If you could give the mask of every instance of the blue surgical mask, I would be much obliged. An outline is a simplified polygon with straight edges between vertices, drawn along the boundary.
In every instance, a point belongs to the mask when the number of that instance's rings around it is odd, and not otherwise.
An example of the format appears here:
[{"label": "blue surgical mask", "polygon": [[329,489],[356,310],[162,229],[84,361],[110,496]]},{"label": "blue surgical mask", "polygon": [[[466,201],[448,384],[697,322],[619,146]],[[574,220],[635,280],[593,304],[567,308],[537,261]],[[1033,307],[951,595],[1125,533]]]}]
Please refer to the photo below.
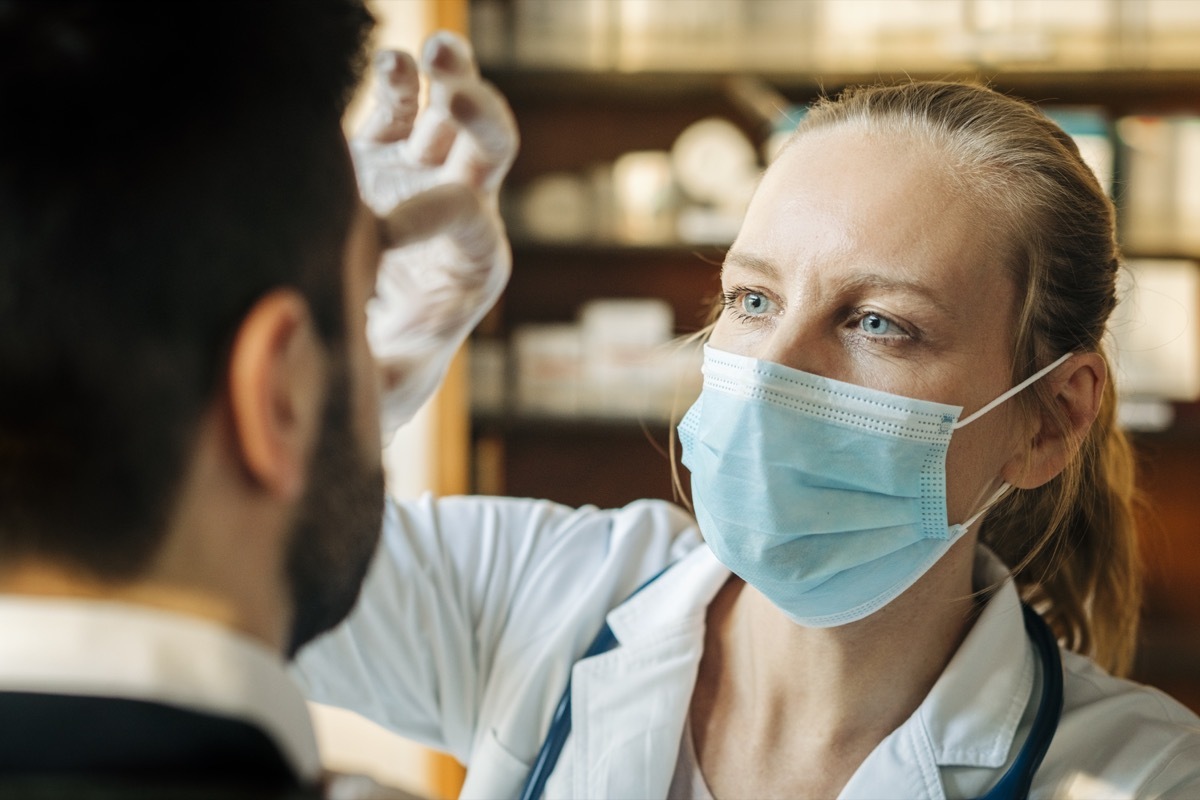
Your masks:
[{"label": "blue surgical mask", "polygon": [[703,393],[678,425],[685,466],[691,471],[693,502],[702,533],[717,558],[800,625],[826,628],[862,619],[893,600],[921,577],[1007,489],[1003,485],[966,521],[951,526],[947,518],[945,459],[953,430],[970,423],[1036,381],[1070,357],[1069,353],[961,421],[961,407],[903,397],[802,372],[780,365],[705,347]]}]

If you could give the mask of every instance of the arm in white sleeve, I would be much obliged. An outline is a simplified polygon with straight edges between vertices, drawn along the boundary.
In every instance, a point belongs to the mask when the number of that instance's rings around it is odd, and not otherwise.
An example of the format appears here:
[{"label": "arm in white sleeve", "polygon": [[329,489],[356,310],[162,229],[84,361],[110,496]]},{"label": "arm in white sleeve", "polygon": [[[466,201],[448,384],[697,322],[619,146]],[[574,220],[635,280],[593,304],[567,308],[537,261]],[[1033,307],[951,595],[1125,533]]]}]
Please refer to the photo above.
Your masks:
[{"label": "arm in white sleeve", "polygon": [[[384,439],[417,411],[438,387],[456,350],[500,296],[511,270],[511,253],[498,209],[498,187],[516,155],[518,136],[515,121],[503,96],[479,76],[469,45],[459,37],[443,32],[430,37],[424,48],[421,68],[405,53],[384,52],[374,61],[377,84],[373,111],[363,130],[350,143],[363,198],[382,220],[385,246],[375,297],[368,306],[368,338],[382,374]],[[421,71],[429,76],[429,102],[418,112]]]},{"label": "arm in white sleeve", "polygon": [[[555,700],[572,666],[602,625],[606,613],[629,596],[641,583],[699,543],[692,518],[676,506],[660,501],[640,501],[620,509],[570,508],[545,501],[498,498],[452,498],[435,501],[428,497],[414,503],[389,503],[382,542],[356,608],[345,623],[300,652],[294,672],[311,699],[353,710],[393,730],[469,762],[484,704],[508,701],[488,689],[538,672],[554,683],[545,698]],[[546,709],[529,708],[530,716],[539,718]]]}]

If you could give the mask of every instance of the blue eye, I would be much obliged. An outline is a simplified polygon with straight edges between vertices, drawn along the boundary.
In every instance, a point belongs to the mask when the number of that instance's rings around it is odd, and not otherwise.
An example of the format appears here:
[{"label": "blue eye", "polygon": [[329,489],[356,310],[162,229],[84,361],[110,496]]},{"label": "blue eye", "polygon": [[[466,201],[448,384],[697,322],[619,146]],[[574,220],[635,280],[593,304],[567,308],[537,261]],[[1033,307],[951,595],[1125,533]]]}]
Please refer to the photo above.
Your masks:
[{"label": "blue eye", "polygon": [[865,332],[877,336],[884,336],[898,332],[895,325],[885,318],[877,314],[869,313],[862,317],[860,321],[860,328]]},{"label": "blue eye", "polygon": [[774,302],[765,294],[743,287],[734,287],[722,293],[722,303],[731,315],[738,319],[743,321],[760,318],[777,313]]},{"label": "blue eye", "polygon": [[759,315],[766,313],[769,303],[768,299],[764,296],[757,293],[751,292],[744,295],[741,300],[741,310],[745,313],[751,315]]}]

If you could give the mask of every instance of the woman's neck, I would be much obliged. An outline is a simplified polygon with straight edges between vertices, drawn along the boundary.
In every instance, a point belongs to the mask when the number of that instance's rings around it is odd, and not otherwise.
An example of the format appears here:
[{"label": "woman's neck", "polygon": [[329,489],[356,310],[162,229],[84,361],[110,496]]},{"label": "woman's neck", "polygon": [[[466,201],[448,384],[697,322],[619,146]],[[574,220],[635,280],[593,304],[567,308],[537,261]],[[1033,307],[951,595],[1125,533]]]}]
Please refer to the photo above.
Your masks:
[{"label": "woman's neck", "polygon": [[[975,604],[971,595],[972,541],[960,541],[919,582],[890,604],[861,621],[833,628],[805,628],[794,623],[757,591],[736,580],[729,582],[710,607],[704,654],[692,707],[694,732],[701,768],[718,798],[721,786],[741,786],[737,795],[835,796],[869,753],[916,710],[943,671],[973,622]],[[741,776],[729,775],[729,765],[740,765]],[[748,781],[759,781],[747,795]]]}]

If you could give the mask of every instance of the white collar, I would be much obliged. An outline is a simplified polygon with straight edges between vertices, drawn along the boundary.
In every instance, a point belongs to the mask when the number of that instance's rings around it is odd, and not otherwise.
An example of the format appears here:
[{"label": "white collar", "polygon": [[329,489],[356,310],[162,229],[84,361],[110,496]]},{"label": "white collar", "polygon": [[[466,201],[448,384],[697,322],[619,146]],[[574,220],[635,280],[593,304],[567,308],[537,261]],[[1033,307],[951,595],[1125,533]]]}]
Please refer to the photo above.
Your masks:
[{"label": "white collar", "polygon": [[663,628],[681,625],[703,625],[708,607],[732,573],[719,561],[707,545],[700,545],[674,564],[662,575],[608,614],[607,622],[621,644],[637,647],[640,639],[658,640],[662,636]]},{"label": "white collar", "polygon": [[980,545],[975,554],[974,583],[977,588],[997,586],[961,645],[916,711],[872,751],[844,788],[841,797],[872,798],[907,797],[945,798],[945,768],[962,767],[956,788],[967,796],[982,794],[995,776],[993,772],[1008,763],[1014,741],[1026,723],[1037,670],[1037,659],[1026,633],[1019,598],[1006,568],[990,551]]},{"label": "white collar", "polygon": [[319,777],[320,765],[315,738],[304,700],[284,668],[280,656],[250,638],[195,617],[120,602],[0,595],[0,690],[137,699],[168,704],[244,720],[259,727],[275,741],[301,780],[314,781]]},{"label": "white collar", "polygon": [[996,768],[1006,763],[1013,740],[1029,702],[1037,671],[1036,658],[1025,630],[1020,600],[1007,567],[984,545],[976,548],[973,578],[974,585],[979,591],[995,587],[968,634],[917,711],[929,735],[938,764]]},{"label": "white collar", "polygon": [[[918,709],[868,757],[868,761],[885,760],[891,766],[881,769],[860,767],[844,796],[893,796],[895,787],[875,785],[872,779],[899,772],[913,772],[912,792],[936,797],[941,795],[939,768],[957,766],[996,769],[1006,764],[1028,708],[1038,669],[1037,658],[1025,632],[1020,600],[1007,568],[986,546],[977,547],[972,580],[978,589],[993,589],[974,625]],[[702,639],[707,607],[731,574],[704,545],[680,561],[662,577],[608,614],[608,623],[622,645],[632,651],[623,663],[625,671],[654,668],[644,657],[647,651],[659,650],[683,629]],[[611,691],[624,682],[609,678],[592,692]],[[680,680],[694,679],[694,665],[680,668]],[[687,704],[677,713],[680,730]],[[922,758],[912,749],[919,738]],[[703,647],[697,647],[693,657],[698,661]]]}]

